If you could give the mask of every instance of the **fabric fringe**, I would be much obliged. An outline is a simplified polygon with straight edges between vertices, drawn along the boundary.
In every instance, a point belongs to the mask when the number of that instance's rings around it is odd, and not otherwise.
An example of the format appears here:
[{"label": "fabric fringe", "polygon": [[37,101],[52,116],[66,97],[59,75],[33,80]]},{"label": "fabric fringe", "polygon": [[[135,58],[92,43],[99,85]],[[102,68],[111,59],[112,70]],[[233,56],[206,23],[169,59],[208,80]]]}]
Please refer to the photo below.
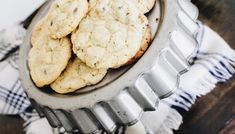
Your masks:
[{"label": "fabric fringe", "polygon": [[164,122],[159,128],[157,134],[173,134],[173,131],[171,130],[177,130],[180,125],[182,122],[182,116],[175,110],[171,108],[168,115],[164,121]]},{"label": "fabric fringe", "polygon": [[26,30],[24,29],[22,25],[14,25],[10,28],[4,29],[0,31],[0,61],[2,61],[8,57],[13,51],[16,51],[23,42],[23,38],[24,38],[26,34]]},{"label": "fabric fringe", "polygon": [[[231,78],[235,72],[235,53],[231,48],[230,54],[229,52],[229,57],[227,57],[217,53],[199,53],[197,56],[195,63],[184,76],[182,76],[180,89],[175,92],[172,96],[163,100],[164,103],[170,107],[177,107],[182,109],[186,111],[188,111],[192,105],[193,104],[195,103],[197,97],[202,97],[200,96],[205,95],[213,90],[218,82],[224,82]],[[177,130],[181,124],[182,122],[182,118],[183,118],[179,111],[176,111],[177,109],[170,108],[170,110],[169,114],[159,129],[157,133],[158,134],[173,134],[173,130]],[[190,77],[192,77],[194,73],[199,73],[197,72],[202,72],[203,76],[198,75],[201,79],[197,81],[190,82],[189,76]]]}]

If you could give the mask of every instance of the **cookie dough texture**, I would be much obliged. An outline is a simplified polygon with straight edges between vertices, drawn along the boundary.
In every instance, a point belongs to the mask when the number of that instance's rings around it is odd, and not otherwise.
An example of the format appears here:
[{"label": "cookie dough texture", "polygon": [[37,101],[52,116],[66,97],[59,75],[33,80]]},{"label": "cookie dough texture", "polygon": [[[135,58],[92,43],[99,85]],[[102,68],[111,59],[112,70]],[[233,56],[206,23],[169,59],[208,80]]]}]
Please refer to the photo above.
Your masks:
[{"label": "cookie dough texture", "polygon": [[[140,13],[145,14],[147,13],[154,7],[156,0],[127,0],[131,2],[131,4],[135,5]],[[90,9],[96,5],[97,4],[97,0],[89,0],[89,9]]]},{"label": "cookie dough texture", "polygon": [[149,12],[153,7],[156,1],[157,0],[129,0],[136,4],[137,7],[140,12],[144,14]]},{"label": "cookie dough texture", "polygon": [[45,36],[39,35],[42,36],[42,40],[37,40],[39,41],[35,42],[29,53],[28,61],[28,65],[30,70],[31,77],[34,82],[38,87],[42,87],[46,85],[48,85],[57,79],[61,73],[65,68],[71,56],[71,43],[69,39],[70,38],[64,38],[56,40],[52,39],[47,35],[43,35]]},{"label": "cookie dough texture", "polygon": [[86,64],[91,67],[96,68],[117,68],[121,66],[126,64],[130,59],[134,57],[141,48],[142,39],[145,33],[143,29],[143,23],[137,8],[129,1],[123,0],[96,0],[96,4],[91,8],[88,15],[80,22],[79,27],[72,35],[73,49],[74,53]]},{"label": "cookie dough texture", "polygon": [[40,40],[44,40],[46,34],[47,36],[48,34],[48,29],[46,25],[46,23],[44,19],[41,19],[34,27],[32,31],[31,42],[32,45],[37,44],[35,43],[42,41]]},{"label": "cookie dough texture", "polygon": [[82,61],[77,58],[76,58],[72,60],[71,60],[65,70],[56,81],[51,84],[51,88],[55,91],[62,94],[66,93],[73,92],[76,90],[86,86],[96,84],[101,81],[107,72],[107,70],[105,69],[97,69],[91,68],[84,64]]},{"label": "cookie dough texture", "polygon": [[145,33],[142,39],[141,46],[141,47],[134,57],[133,57],[125,64],[128,65],[136,61],[137,60],[144,54],[148,47],[152,39],[151,40],[151,36],[152,36],[150,27],[148,25],[144,25],[146,26],[143,26],[144,30],[143,32]]},{"label": "cookie dough texture", "polygon": [[55,1],[52,5],[46,18],[46,21],[48,21],[49,27],[48,25],[49,30],[49,34],[50,34],[52,38],[56,39],[64,37],[71,33],[78,25],[82,18],[87,14],[88,10],[88,4],[87,0],[55,0]]}]

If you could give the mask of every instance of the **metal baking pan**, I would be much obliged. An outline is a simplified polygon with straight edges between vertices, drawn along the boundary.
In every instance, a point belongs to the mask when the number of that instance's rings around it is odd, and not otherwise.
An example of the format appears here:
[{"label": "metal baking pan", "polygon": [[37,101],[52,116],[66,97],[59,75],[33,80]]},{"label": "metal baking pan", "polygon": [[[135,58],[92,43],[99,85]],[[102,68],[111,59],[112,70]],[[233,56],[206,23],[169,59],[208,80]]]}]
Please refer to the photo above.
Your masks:
[{"label": "metal baking pan", "polygon": [[147,111],[156,110],[159,99],[164,98],[170,95],[178,88],[180,75],[186,72],[191,59],[195,55],[198,48],[197,34],[200,28],[196,21],[198,14],[198,9],[187,0],[157,0],[153,9],[147,15],[152,33],[153,40],[150,46],[142,57],[138,61],[131,65],[113,70],[109,70],[107,75],[101,82],[96,85],[83,88],[73,93],[62,95],[55,93],[49,87],[37,88],[30,77],[28,65],[27,66],[28,53],[31,47],[30,43],[32,28],[42,17],[46,15],[53,0],[48,0],[44,7],[38,13],[33,20],[29,27],[23,44],[20,49],[20,75],[23,87],[39,114],[48,118],[50,124],[54,127],[58,127],[62,126],[69,132],[92,133],[100,131],[113,132],[118,125],[131,125],[136,123],[140,118],[143,112]]}]

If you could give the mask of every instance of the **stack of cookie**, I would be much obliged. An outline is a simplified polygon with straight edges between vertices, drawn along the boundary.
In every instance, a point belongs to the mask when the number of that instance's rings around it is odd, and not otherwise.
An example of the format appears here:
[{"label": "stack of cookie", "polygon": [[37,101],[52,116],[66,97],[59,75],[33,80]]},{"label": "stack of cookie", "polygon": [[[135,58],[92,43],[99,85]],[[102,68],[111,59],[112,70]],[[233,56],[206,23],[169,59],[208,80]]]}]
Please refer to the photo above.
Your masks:
[{"label": "stack of cookie", "polygon": [[41,87],[48,85],[55,91],[62,94],[72,92],[86,86],[96,84],[101,81],[106,74],[108,69],[115,69],[128,64],[132,63],[142,56],[148,46],[151,39],[151,31],[148,25],[148,19],[144,14],[150,11],[153,6],[154,6],[155,0],[89,0],[89,2],[86,0],[55,0],[46,16],[37,23],[34,28],[31,39],[32,47],[29,53],[29,57],[28,62],[31,76],[36,86]]}]

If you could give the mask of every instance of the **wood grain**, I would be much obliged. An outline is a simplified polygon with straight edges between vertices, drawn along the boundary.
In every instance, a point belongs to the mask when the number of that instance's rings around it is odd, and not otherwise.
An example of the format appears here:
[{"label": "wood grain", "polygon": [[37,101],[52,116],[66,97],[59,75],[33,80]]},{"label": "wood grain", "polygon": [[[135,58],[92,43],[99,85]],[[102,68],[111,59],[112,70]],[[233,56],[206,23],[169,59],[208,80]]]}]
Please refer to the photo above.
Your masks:
[{"label": "wood grain", "polygon": [[0,118],[0,134],[24,134],[23,129],[23,120],[17,116],[5,116],[1,115]]},{"label": "wood grain", "polygon": [[235,134],[235,118],[231,119],[230,121],[226,122],[226,126],[217,134]]},{"label": "wood grain", "polygon": [[[190,110],[184,117],[184,122],[178,131],[174,132],[177,134],[230,134],[235,134],[235,77],[226,83],[220,84],[219,83],[217,88],[209,94],[197,100],[197,101]],[[200,19],[220,34],[231,46],[231,47],[235,48],[235,4],[235,0],[191,0],[199,7],[200,13]],[[19,117],[5,116],[0,116],[0,134],[22,134],[23,132],[22,125],[23,121]]]}]

